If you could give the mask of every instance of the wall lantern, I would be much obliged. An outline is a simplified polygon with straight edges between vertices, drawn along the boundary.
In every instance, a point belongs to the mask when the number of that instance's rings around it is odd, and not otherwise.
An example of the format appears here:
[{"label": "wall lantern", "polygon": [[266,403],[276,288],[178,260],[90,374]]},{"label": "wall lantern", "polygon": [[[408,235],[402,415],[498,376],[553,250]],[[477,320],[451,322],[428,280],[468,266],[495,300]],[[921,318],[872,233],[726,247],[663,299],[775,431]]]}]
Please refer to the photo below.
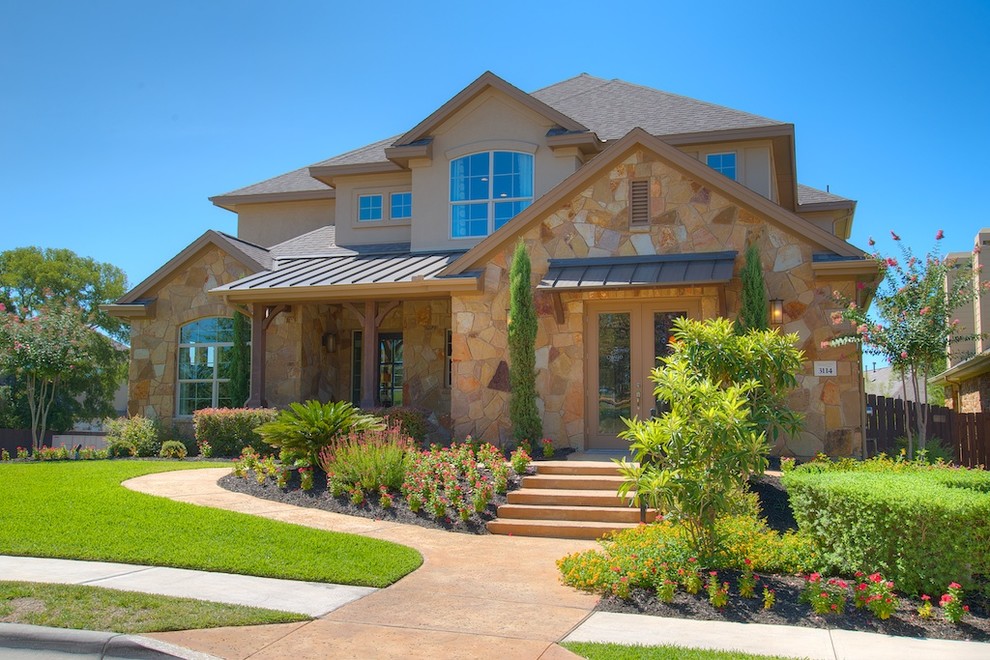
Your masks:
[{"label": "wall lantern", "polygon": [[327,352],[332,353],[336,352],[337,344],[337,337],[336,333],[332,332],[325,332],[322,337],[322,342]]},{"label": "wall lantern", "polygon": [[783,300],[776,298],[769,301],[770,307],[770,321],[773,326],[780,326],[783,322]]}]

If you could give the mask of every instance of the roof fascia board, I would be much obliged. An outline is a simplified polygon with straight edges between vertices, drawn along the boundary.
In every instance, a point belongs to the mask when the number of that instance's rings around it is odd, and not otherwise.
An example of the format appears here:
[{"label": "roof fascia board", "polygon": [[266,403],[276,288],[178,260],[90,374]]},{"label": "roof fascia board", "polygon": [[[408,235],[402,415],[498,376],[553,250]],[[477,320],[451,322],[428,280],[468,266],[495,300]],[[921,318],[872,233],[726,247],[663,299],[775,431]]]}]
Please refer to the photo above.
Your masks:
[{"label": "roof fascia board", "polygon": [[863,275],[875,278],[879,273],[879,265],[871,258],[865,258],[859,261],[812,262],[812,270],[816,275],[845,277]]},{"label": "roof fascia board", "polygon": [[382,161],[378,162],[353,164],[313,166],[309,168],[310,176],[333,187],[333,178],[339,176],[400,172],[406,169],[391,161]]},{"label": "roof fascia board", "polygon": [[118,300],[116,304],[129,304],[138,300],[151,289],[165,279],[205,247],[212,245],[226,253],[253,272],[258,272],[266,268],[240,249],[236,244],[215,230],[209,230],[205,233]]},{"label": "roof fascia board", "polygon": [[384,284],[376,284],[334,285],[232,290],[218,287],[209,291],[209,294],[223,296],[225,300],[244,302],[301,302],[375,300],[398,298],[404,299],[429,297],[447,293],[479,293],[481,280],[478,274],[455,277],[416,280]]},{"label": "roof fascia board", "polygon": [[929,382],[936,383],[944,381],[949,382],[957,382],[963,379],[979,375],[990,370],[990,354],[985,352],[974,356],[955,366],[931,378]]},{"label": "roof fascia board", "polygon": [[397,163],[403,167],[407,167],[409,159],[427,159],[432,160],[432,139],[426,139],[413,144],[398,146],[386,147],[385,152],[386,158]]},{"label": "roof fascia board", "polygon": [[716,172],[702,163],[640,128],[635,128],[625,136],[611,145],[606,151],[556,186],[553,190],[536,201],[499,230],[485,238],[465,254],[441,271],[441,275],[455,275],[484,259],[501,246],[583,187],[638,147],[649,149],[661,157],[672,166],[714,188],[752,211],[775,220],[785,227],[797,232],[820,246],[843,256],[865,256],[861,250],[736,182]]},{"label": "roof fascia board", "polygon": [[156,300],[152,300],[123,304],[103,304],[99,305],[99,309],[117,318],[146,318],[154,315]]},{"label": "roof fascia board", "polygon": [[488,88],[496,89],[567,130],[587,132],[588,128],[571,118],[507,82],[490,71],[487,71],[418,124],[394,142],[392,146],[402,146],[421,139],[429,134],[452,115]]},{"label": "roof fascia board", "polygon": [[599,153],[606,145],[595,133],[589,132],[583,133],[564,133],[553,135],[548,135],[546,138],[547,146],[553,149],[572,147],[577,147],[583,153],[587,155]]},{"label": "roof fascia board", "polygon": [[844,200],[842,201],[816,202],[812,203],[799,204],[797,208],[797,213],[836,210],[855,210],[856,204],[856,200]]},{"label": "roof fascia board", "polygon": [[749,140],[785,136],[794,137],[794,124],[779,124],[766,126],[697,132],[673,134],[657,136],[665,142],[672,145],[680,146],[728,141]]},{"label": "roof fascia board", "polygon": [[236,195],[221,195],[207,198],[216,206],[236,212],[238,205],[261,203],[271,203],[293,201],[304,201],[334,199],[337,192],[332,188],[325,190],[301,191]]}]

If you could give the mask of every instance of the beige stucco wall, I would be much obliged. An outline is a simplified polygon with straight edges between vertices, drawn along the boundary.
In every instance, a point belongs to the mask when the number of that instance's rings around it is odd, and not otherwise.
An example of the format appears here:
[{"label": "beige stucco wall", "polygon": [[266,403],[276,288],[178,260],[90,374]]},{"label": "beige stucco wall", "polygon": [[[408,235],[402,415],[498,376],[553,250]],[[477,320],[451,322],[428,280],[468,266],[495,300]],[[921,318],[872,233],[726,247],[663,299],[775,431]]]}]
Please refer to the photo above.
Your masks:
[{"label": "beige stucco wall", "polygon": [[[532,260],[534,283],[546,272],[549,258],[743,250],[749,240],[759,245],[770,297],[784,299],[784,331],[797,333],[799,345],[808,359],[797,390],[790,398],[791,406],[807,415],[805,430],[795,438],[782,438],[774,448],[777,453],[809,456],[823,450],[836,455],[853,454],[860,446],[862,399],[859,377],[859,357],[856,348],[820,349],[820,342],[835,334],[830,318],[833,288],[854,288],[854,283],[817,280],[811,268],[812,253],[819,250],[798,232],[782,228],[692,179],[648,152],[638,151],[606,172],[523,234]],[[505,315],[508,304],[508,266],[514,241],[509,241],[485,268],[483,295],[455,296],[451,304],[454,328],[452,413],[456,437],[471,434],[489,442],[508,438],[508,393],[490,386],[500,361],[506,359]],[[701,302],[703,316],[715,316],[721,307],[715,288],[701,289],[658,289],[635,292],[593,292],[564,294],[564,324],[557,324],[547,297],[538,296],[539,326],[537,341],[538,389],[546,434],[557,442],[580,448],[585,446],[585,342],[583,322],[586,304],[592,300],[642,296],[694,297]],[[629,229],[626,198],[630,179],[650,177],[652,222],[649,227]],[[732,319],[738,314],[740,257],[735,278],[726,286],[724,314]],[[812,376],[814,359],[837,360],[837,377],[821,378]]]},{"label": "beige stucco wall", "polygon": [[335,224],[335,199],[329,199],[310,201],[278,202],[258,204],[242,204],[237,207],[238,218],[237,233],[239,238],[265,247],[269,247],[321,227]]},{"label": "beige stucco wall", "polygon": [[[410,227],[411,223],[410,219],[394,220],[390,219],[390,194],[396,192],[407,192],[412,190],[412,177],[410,172],[400,172],[395,174],[342,176],[334,178],[337,194],[337,207],[336,242],[340,245],[364,245],[368,244],[410,242]],[[383,220],[358,222],[358,196],[367,194],[381,194],[383,198]],[[417,213],[421,195],[414,193],[413,206],[414,218]]]}]

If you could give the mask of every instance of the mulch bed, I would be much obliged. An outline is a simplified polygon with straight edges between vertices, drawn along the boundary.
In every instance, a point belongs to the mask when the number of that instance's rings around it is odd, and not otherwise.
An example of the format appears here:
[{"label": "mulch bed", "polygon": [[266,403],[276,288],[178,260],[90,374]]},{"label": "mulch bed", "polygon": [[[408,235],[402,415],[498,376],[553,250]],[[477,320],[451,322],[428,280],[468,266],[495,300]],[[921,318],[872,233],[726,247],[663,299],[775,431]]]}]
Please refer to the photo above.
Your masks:
[{"label": "mulch bed", "polygon": [[[760,575],[756,599],[745,599],[730,593],[729,605],[719,611],[710,604],[704,591],[694,596],[678,590],[672,603],[662,603],[653,590],[633,589],[628,602],[613,596],[603,596],[597,607],[597,611],[643,614],[667,617],[750,623],[791,625],[815,628],[834,628],[892,635],[990,642],[990,599],[979,593],[966,593],[966,601],[972,612],[957,625],[945,621],[937,602],[941,594],[933,594],[933,617],[923,620],[916,612],[922,601],[901,596],[898,610],[887,621],[881,621],[868,611],[855,609],[851,597],[843,614],[834,616],[815,615],[808,604],[798,600],[805,584],[802,577],[783,575]],[[787,495],[777,476],[765,475],[750,485],[758,495],[770,526],[780,532],[797,528],[787,502]],[[772,610],[763,610],[760,596],[763,585],[775,590],[776,602]],[[735,592],[739,571],[718,571],[718,581],[729,581],[731,592]]]},{"label": "mulch bed", "polygon": [[[387,509],[380,507],[377,494],[367,493],[365,502],[360,505],[354,505],[347,496],[334,497],[327,491],[325,475],[317,471],[313,489],[306,491],[300,490],[298,477],[295,473],[285,489],[279,488],[271,478],[260,485],[250,471],[245,479],[230,474],[221,478],[217,484],[226,489],[264,499],[302,507],[315,508],[358,517],[395,522],[448,531],[478,535],[489,534],[485,523],[496,518],[498,506],[507,502],[506,494],[495,494],[487,509],[481,515],[475,514],[465,523],[458,518],[437,519],[424,507],[415,513],[411,511],[404,498],[396,494],[393,506]],[[520,487],[521,478],[510,472],[508,487],[509,492]]]}]

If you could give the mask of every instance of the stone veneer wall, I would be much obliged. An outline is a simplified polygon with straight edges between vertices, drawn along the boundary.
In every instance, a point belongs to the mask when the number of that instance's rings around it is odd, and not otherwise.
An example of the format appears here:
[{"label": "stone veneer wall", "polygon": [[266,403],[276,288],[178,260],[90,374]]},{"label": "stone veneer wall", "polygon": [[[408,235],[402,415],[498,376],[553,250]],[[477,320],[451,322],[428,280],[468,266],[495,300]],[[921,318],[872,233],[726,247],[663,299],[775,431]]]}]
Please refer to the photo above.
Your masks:
[{"label": "stone veneer wall", "polygon": [[128,413],[158,418],[167,423],[174,421],[177,398],[177,352],[180,326],[203,317],[232,316],[232,309],[217,299],[206,295],[209,289],[243,277],[249,273],[244,266],[215,247],[211,246],[204,249],[150,294],[157,297],[153,317],[132,319],[131,324],[131,342],[129,372]]},{"label": "stone veneer wall", "polygon": [[959,384],[959,412],[968,414],[984,412],[990,410],[990,374],[984,374],[964,381]]},{"label": "stone veneer wall", "polygon": [[[759,245],[770,297],[784,300],[784,332],[797,333],[808,362],[789,404],[806,415],[805,430],[795,438],[780,438],[773,449],[778,454],[808,456],[823,451],[833,455],[850,455],[860,450],[863,399],[857,347],[821,349],[819,344],[837,333],[829,318],[834,306],[832,291],[836,288],[852,295],[856,283],[817,279],[812,270],[812,252],[822,250],[807,243],[799,233],[785,230],[697,182],[651,153],[640,149],[615,166],[523,234],[533,266],[534,286],[546,272],[549,259],[737,250],[741,254],[749,241]],[[501,362],[507,360],[506,317],[508,306],[508,265],[514,245],[511,240],[485,265],[483,294],[454,296],[452,303],[454,379],[451,408],[456,438],[470,434],[485,441],[504,442],[510,437],[507,387]],[[584,448],[585,365],[584,326],[585,305],[593,301],[632,298],[694,297],[701,303],[703,316],[725,315],[733,319],[738,314],[740,257],[733,280],[725,288],[724,310],[716,287],[597,291],[563,294],[564,322],[558,326],[548,294],[538,295],[539,327],[537,338],[538,390],[546,435],[559,443]],[[649,178],[652,216],[649,226],[629,228],[627,205],[629,181]],[[837,360],[838,376],[826,378],[814,377],[812,360]]]}]

